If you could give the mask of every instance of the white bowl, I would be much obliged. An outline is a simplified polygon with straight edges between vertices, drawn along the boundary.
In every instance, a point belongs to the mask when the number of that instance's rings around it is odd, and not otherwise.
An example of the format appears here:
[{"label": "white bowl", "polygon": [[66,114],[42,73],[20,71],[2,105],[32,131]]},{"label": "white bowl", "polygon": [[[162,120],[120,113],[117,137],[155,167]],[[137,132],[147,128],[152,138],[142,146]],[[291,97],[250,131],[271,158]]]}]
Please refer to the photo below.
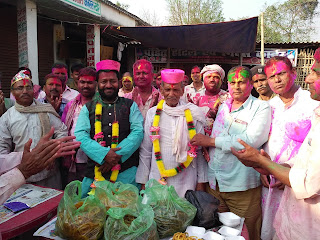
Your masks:
[{"label": "white bowl", "polygon": [[238,236],[240,233],[240,231],[236,229],[230,227],[224,226],[222,227],[217,231],[220,233],[220,234],[226,237]]},{"label": "white bowl", "polygon": [[194,237],[202,238],[202,237],[205,233],[206,229],[202,227],[192,226],[188,226],[186,230],[186,232],[187,232],[189,236],[196,236]]},{"label": "white bowl", "polygon": [[231,237],[226,237],[225,240],[245,240],[245,238],[241,236],[235,236]]},{"label": "white bowl", "polygon": [[225,237],[217,233],[210,231],[209,231],[205,233],[202,238],[205,240],[225,240]]},{"label": "white bowl", "polygon": [[241,218],[235,214],[231,212],[226,212],[222,213],[218,213],[220,222],[224,224],[223,225],[231,227],[234,227],[239,225],[241,221]]}]

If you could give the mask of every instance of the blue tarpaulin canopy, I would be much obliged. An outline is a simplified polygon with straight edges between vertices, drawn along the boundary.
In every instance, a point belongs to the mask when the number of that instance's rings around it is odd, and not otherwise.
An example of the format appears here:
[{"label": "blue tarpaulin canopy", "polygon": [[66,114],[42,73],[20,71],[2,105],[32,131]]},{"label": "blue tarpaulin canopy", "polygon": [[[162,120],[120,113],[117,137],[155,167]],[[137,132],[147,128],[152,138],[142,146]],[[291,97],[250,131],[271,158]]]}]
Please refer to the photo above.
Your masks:
[{"label": "blue tarpaulin canopy", "polygon": [[238,21],[224,22],[205,24],[173,26],[141,27],[122,27],[116,31],[121,33],[142,43],[143,45],[155,47],[170,48],[194,50],[207,51],[213,51],[223,53],[249,53],[255,51],[258,17]]}]

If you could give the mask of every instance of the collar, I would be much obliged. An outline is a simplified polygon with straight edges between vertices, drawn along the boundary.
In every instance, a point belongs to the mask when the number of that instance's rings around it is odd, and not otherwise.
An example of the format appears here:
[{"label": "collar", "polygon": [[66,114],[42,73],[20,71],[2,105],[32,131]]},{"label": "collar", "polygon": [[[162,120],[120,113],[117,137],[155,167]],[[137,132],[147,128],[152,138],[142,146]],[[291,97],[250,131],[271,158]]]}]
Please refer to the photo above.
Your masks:
[{"label": "collar", "polygon": [[[202,85],[202,86],[199,90],[199,91],[205,88],[204,85],[203,81],[202,83],[201,81]],[[191,88],[195,88],[193,82],[189,85],[187,86],[190,86]]]},{"label": "collar", "polygon": [[69,87],[67,84],[64,92],[68,92],[67,91],[71,92],[72,91],[70,87]]},{"label": "collar", "polygon": [[[246,101],[237,109],[233,111],[232,112],[236,112],[245,108],[251,109],[253,103],[254,97],[250,94]],[[231,106],[232,106],[233,99],[231,98],[230,98],[225,102],[229,108],[229,112],[231,112]]]}]

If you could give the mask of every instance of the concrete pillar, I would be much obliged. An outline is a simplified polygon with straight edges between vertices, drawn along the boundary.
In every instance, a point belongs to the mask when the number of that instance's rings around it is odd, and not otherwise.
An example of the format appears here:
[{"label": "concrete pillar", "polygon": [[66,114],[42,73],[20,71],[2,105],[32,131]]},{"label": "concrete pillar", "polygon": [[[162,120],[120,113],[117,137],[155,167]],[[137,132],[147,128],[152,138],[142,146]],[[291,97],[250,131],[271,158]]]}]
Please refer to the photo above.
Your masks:
[{"label": "concrete pillar", "polygon": [[96,65],[96,63],[100,61],[100,26],[98,25],[87,25],[86,31],[87,51],[87,64],[88,68],[90,66],[95,67]]},{"label": "concrete pillar", "polygon": [[30,68],[32,72],[32,80],[34,84],[39,84],[38,69],[38,51],[37,28],[37,7],[35,2],[31,0],[18,0],[17,8],[18,42],[19,64],[19,68],[24,66]]}]

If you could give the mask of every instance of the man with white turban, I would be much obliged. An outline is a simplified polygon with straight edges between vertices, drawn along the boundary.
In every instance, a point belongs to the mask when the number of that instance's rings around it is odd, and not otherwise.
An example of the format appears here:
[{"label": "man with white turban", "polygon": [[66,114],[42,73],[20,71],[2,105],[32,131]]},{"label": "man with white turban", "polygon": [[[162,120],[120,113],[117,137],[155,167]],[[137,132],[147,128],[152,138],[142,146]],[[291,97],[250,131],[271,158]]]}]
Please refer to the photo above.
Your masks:
[{"label": "man with white turban", "polygon": [[205,95],[200,97],[197,105],[202,109],[205,115],[206,119],[206,124],[204,128],[205,133],[209,136],[211,135],[212,128],[215,117],[219,107],[224,101],[230,97],[229,93],[221,89],[220,89],[223,80],[225,76],[225,72],[217,63],[212,65],[208,65],[203,68],[201,72],[204,81],[205,91]]}]

